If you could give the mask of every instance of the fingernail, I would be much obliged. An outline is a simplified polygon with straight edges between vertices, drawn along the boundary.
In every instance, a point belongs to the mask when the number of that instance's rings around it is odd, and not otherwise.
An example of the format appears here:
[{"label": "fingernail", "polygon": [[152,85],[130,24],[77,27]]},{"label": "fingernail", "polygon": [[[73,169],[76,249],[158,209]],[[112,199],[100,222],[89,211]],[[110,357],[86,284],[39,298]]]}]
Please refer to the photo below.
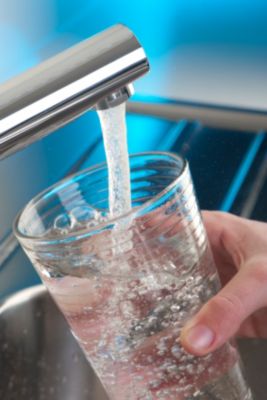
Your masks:
[{"label": "fingernail", "polygon": [[209,348],[213,342],[215,338],[215,335],[213,331],[205,325],[204,325],[199,324],[194,326],[188,330],[185,336],[185,339],[188,345],[194,350],[198,351],[202,351]]}]

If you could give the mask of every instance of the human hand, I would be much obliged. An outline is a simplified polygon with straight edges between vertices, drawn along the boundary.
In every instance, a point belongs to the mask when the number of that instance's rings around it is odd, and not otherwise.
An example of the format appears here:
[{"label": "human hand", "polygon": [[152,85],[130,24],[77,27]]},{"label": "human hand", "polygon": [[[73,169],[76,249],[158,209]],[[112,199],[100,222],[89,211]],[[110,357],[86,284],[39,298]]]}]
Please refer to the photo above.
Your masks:
[{"label": "human hand", "polygon": [[216,296],[209,300],[191,320],[187,322],[181,333],[181,341],[186,350],[196,355],[204,355],[215,350],[230,338],[235,335],[241,336],[267,338],[267,224],[260,222],[244,219],[227,213],[203,211],[203,218],[216,264],[223,287]]}]

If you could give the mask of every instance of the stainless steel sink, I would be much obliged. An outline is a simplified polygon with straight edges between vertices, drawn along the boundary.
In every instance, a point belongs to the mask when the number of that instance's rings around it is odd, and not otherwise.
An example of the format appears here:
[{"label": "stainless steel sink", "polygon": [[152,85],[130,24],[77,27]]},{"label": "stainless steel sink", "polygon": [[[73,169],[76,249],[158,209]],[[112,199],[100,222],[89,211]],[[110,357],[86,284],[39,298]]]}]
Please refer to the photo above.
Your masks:
[{"label": "stainless steel sink", "polygon": [[43,286],[38,286],[21,291],[7,299],[0,308],[0,400],[107,400],[105,393],[98,380],[72,336],[66,322]]},{"label": "stainless steel sink", "polygon": [[[25,289],[10,297],[0,306],[0,400],[104,400],[108,399],[101,385],[72,336],[66,322],[42,284],[28,289]],[[267,341],[261,340],[244,340],[239,343],[245,367],[247,377],[255,395],[255,400],[266,400],[267,386],[266,376],[267,354]]]}]

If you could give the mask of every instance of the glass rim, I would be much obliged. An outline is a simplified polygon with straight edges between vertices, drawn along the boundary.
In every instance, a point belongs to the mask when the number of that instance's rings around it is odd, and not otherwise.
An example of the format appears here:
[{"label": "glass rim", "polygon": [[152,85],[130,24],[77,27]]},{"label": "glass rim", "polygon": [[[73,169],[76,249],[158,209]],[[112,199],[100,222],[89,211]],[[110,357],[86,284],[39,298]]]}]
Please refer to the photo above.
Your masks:
[{"label": "glass rim", "polygon": [[95,226],[85,228],[75,232],[71,232],[67,234],[64,234],[58,238],[45,238],[45,236],[28,235],[22,232],[19,228],[19,224],[23,215],[27,208],[36,204],[43,199],[45,195],[51,192],[70,181],[74,177],[76,177],[82,174],[87,174],[104,168],[107,169],[107,165],[106,161],[94,165],[74,173],[60,180],[43,190],[29,201],[18,213],[13,222],[13,231],[18,240],[24,242],[26,241],[46,245],[60,244],[72,242],[80,240],[84,238],[90,233],[98,232],[109,225],[114,224],[120,220],[127,218],[154,203],[164,195],[173,189],[183,177],[186,171],[188,164],[186,159],[172,152],[154,151],[149,152],[141,152],[130,154],[128,159],[137,158],[143,156],[149,156],[158,155],[167,156],[176,161],[182,161],[182,167],[178,176],[169,184],[156,195],[139,206],[134,207],[128,212],[102,222],[101,222]]}]

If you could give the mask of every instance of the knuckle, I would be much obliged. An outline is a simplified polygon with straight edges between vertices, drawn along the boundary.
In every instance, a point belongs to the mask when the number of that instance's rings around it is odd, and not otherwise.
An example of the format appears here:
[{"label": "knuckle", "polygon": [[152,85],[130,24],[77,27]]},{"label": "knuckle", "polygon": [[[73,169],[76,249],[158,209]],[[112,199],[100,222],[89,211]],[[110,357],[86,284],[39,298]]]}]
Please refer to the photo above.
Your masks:
[{"label": "knuckle", "polygon": [[210,305],[213,310],[213,313],[219,317],[217,318],[224,318],[224,315],[229,320],[235,322],[239,322],[244,317],[245,313],[244,305],[238,297],[234,294],[219,293],[211,300]]}]

